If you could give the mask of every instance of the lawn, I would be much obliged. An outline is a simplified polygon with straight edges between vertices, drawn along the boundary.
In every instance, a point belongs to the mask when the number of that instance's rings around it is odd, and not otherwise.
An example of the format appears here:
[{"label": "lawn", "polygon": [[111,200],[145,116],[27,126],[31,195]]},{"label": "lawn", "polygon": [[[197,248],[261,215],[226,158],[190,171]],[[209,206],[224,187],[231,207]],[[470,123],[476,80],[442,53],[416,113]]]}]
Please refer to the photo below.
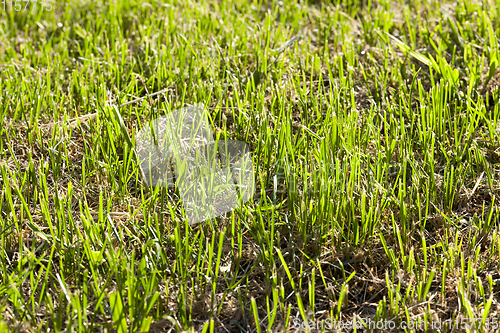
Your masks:
[{"label": "lawn", "polygon": [[[319,331],[430,332],[498,332],[500,309],[500,142],[499,69],[500,3],[496,1],[282,0],[172,1],[10,1],[0,3],[0,332],[290,332]],[[198,223],[189,223],[179,188],[154,186],[144,177],[138,153],[138,133],[158,118],[195,105],[202,105],[215,141],[236,140],[249,146],[255,191],[250,199],[231,211]]]}]

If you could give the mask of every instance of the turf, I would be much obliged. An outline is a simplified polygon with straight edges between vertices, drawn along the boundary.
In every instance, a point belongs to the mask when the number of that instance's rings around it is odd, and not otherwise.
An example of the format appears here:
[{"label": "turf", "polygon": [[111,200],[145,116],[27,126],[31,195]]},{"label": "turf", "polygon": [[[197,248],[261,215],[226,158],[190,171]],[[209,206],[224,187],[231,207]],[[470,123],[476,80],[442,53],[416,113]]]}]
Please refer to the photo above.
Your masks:
[{"label": "turf", "polygon": [[[499,166],[500,162],[499,56],[500,8],[498,1],[241,1],[71,1],[51,1],[53,9],[15,10],[15,3],[0,4],[0,332],[178,331],[209,332],[329,330],[329,323],[378,323],[371,331],[403,331],[403,324],[414,323],[413,332],[431,331],[441,322],[441,331],[497,331],[500,306]],[[244,141],[251,147],[256,185],[255,198],[226,215],[189,226],[176,189],[149,187],[142,178],[134,150],[136,133],[154,119],[172,111],[203,102],[217,138]]]}]

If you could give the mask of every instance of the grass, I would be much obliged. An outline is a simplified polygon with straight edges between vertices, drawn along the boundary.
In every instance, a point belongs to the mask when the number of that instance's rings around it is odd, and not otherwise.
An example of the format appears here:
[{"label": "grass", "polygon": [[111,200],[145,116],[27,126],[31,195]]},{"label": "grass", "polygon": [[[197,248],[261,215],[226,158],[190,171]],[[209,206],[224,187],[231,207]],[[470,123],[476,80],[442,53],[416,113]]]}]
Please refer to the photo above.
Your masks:
[{"label": "grass", "polygon": [[[260,332],[299,331],[308,326],[327,331],[328,322],[394,322],[399,332],[404,322],[419,326],[405,331],[429,331],[442,321],[441,331],[497,331],[500,306],[499,166],[500,162],[499,56],[500,5],[493,1],[285,1],[97,1],[54,1],[52,11],[0,10],[0,332],[190,331],[197,332]],[[134,152],[136,133],[151,120],[174,110],[198,103],[206,105],[217,138],[244,141],[250,145],[255,167],[256,197],[225,216],[189,226],[176,189],[150,188],[142,179]],[[373,327],[369,331],[390,331]]]}]

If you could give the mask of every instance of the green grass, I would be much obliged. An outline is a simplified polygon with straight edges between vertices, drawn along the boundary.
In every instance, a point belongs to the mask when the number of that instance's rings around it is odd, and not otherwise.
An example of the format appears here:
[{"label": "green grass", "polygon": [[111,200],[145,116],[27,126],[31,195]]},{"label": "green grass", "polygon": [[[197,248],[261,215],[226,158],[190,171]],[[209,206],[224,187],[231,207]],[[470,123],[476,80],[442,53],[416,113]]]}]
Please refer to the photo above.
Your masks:
[{"label": "green grass", "polygon": [[[0,11],[0,331],[21,332],[137,332],[141,331],[266,332],[294,331],[304,322],[369,320],[418,323],[422,328],[410,331],[431,331],[432,322],[443,321],[442,332],[463,331],[466,322],[478,331],[495,331],[500,311],[500,283],[499,182],[500,148],[499,69],[500,3],[493,1],[283,1],[98,1],[54,1],[52,11]],[[244,141],[251,146],[257,187],[254,199],[224,216],[193,225],[186,223],[177,189],[149,188],[141,177],[135,154],[135,134],[152,119],[196,102],[205,104],[217,138]],[[142,96],[138,102],[115,108]],[[162,94],[145,96],[165,89]]]}]

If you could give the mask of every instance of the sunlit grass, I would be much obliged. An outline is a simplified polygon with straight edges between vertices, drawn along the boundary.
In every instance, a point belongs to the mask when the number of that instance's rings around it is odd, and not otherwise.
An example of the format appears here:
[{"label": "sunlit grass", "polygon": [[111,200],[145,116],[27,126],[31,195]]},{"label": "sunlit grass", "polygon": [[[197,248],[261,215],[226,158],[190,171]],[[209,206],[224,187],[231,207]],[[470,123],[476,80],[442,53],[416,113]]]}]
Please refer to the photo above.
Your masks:
[{"label": "sunlit grass", "polygon": [[[498,88],[500,9],[497,3],[462,0],[457,2],[321,1],[234,1],[210,2],[172,1],[168,3],[137,1],[98,2],[80,1],[56,2],[51,12],[0,11],[0,330],[37,332],[154,331],[293,331],[305,323],[381,321],[414,322],[430,330],[433,322],[450,320],[458,325],[443,325],[443,333],[467,321],[471,329],[497,331],[500,255],[498,166],[500,162]],[[206,105],[210,123],[218,138],[244,141],[252,148],[256,189],[254,198],[230,214],[189,226],[176,188],[150,188],[142,178],[135,151],[135,134],[153,119],[182,107],[199,103]]]}]

